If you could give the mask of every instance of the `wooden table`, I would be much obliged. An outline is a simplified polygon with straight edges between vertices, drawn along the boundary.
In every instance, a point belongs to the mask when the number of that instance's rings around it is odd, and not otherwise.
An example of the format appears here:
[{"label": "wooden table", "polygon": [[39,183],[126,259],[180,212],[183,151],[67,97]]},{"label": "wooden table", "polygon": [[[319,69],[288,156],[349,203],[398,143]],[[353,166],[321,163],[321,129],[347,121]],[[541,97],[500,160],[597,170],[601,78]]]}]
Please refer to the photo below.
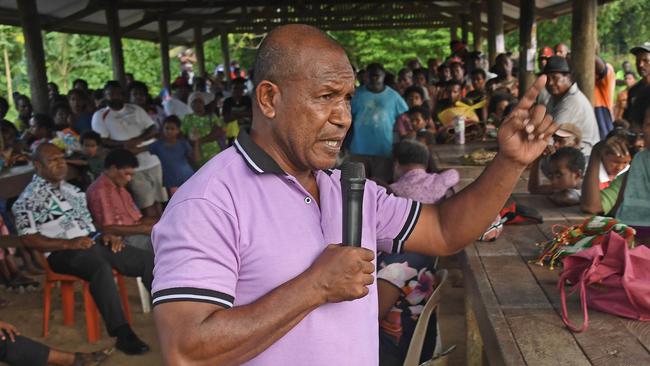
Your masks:
[{"label": "wooden table", "polygon": [[[490,243],[476,242],[459,254],[464,275],[466,299],[467,341],[467,365],[516,365],[650,365],[650,322],[628,320],[589,309],[590,322],[589,329],[583,333],[573,333],[566,328],[561,319],[559,292],[556,288],[559,271],[529,263],[529,260],[536,258],[541,248],[534,244],[550,239],[551,227],[556,224],[568,225],[582,221],[585,216],[576,208],[557,208],[544,197],[525,193],[527,179],[524,174],[512,197],[518,203],[537,208],[544,217],[544,223],[539,225],[507,226],[498,241]],[[458,165],[458,155],[469,152],[483,145],[472,144],[465,146],[445,145],[435,149],[439,166],[459,168],[462,178],[461,185],[466,185],[482,171],[483,167],[463,167]],[[579,324],[582,320],[577,296],[569,298],[568,308],[572,322]]]},{"label": "wooden table", "polygon": [[15,197],[19,195],[31,180],[35,170],[30,162],[29,164],[21,166],[15,166],[9,169],[3,170],[0,173],[0,199],[6,199]]}]

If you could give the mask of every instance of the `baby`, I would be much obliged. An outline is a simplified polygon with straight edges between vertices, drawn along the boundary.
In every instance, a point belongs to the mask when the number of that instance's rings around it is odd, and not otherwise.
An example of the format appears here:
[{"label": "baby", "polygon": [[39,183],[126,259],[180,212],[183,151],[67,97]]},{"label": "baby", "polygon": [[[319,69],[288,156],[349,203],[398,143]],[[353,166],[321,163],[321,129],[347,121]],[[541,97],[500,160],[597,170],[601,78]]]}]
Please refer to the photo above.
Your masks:
[{"label": "baby", "polygon": [[571,206],[579,204],[581,193],[580,189],[585,168],[586,160],[581,151],[573,147],[562,147],[550,156],[548,169],[546,174],[551,184],[541,184],[538,169],[532,169],[530,176],[528,187],[530,193],[548,195],[551,201],[560,206]]}]

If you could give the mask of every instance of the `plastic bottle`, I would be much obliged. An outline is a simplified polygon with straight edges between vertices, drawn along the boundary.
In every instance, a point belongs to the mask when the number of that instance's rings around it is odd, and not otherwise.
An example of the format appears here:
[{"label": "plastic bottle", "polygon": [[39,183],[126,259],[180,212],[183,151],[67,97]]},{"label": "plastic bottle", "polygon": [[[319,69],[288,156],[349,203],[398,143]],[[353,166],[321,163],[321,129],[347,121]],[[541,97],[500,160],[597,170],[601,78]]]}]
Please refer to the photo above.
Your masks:
[{"label": "plastic bottle", "polygon": [[459,116],[455,118],[454,123],[455,143],[458,144],[464,145],[465,143],[465,117],[463,116]]}]

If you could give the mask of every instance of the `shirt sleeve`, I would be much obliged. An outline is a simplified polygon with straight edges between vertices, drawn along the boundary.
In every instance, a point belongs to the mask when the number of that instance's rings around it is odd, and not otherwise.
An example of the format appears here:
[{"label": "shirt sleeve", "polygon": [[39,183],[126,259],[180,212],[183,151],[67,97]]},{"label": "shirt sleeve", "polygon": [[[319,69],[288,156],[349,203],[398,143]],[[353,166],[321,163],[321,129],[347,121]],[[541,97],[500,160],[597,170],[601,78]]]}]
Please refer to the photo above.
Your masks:
[{"label": "shirt sleeve", "polygon": [[377,228],[377,250],[389,253],[401,253],[404,243],[412,233],[418,220],[422,207],[420,202],[397,196],[387,193],[383,187],[377,187],[377,202],[376,206]]},{"label": "shirt sleeve", "polygon": [[103,138],[109,138],[109,132],[103,120],[105,111],[103,108],[94,113],[91,122],[91,126],[92,130],[96,132]]},{"label": "shirt sleeve", "polygon": [[87,205],[94,222],[101,226],[112,225],[115,223],[104,212],[111,212],[110,206],[108,206],[110,201],[109,196],[105,194],[104,190],[92,187],[96,189],[89,189],[86,195],[87,197]]},{"label": "shirt sleeve", "polygon": [[185,301],[207,302],[229,308],[233,306],[235,292],[239,269],[239,238],[236,218],[206,199],[187,199],[167,208],[159,223],[153,228],[152,239],[155,255],[153,291],[153,306],[166,302]]},{"label": "shirt sleeve", "polygon": [[33,210],[27,209],[26,205],[24,200],[18,200],[12,207],[12,211],[15,218],[15,225],[18,236],[36,234],[39,232],[38,231],[33,214]]},{"label": "shirt sleeve", "polygon": [[600,191],[600,196],[602,209],[605,214],[609,213],[616,203],[618,198],[619,193],[621,188],[623,179],[626,174],[621,174],[614,179],[607,188]]},{"label": "shirt sleeve", "polygon": [[395,93],[397,96],[397,101],[396,110],[395,112],[397,116],[408,111],[409,110],[408,106],[403,98],[396,92]]},{"label": "shirt sleeve", "polygon": [[153,120],[146,111],[142,108],[134,105],[135,108],[136,106],[137,114],[137,118],[139,125],[143,131],[153,125],[155,125],[155,123]]}]

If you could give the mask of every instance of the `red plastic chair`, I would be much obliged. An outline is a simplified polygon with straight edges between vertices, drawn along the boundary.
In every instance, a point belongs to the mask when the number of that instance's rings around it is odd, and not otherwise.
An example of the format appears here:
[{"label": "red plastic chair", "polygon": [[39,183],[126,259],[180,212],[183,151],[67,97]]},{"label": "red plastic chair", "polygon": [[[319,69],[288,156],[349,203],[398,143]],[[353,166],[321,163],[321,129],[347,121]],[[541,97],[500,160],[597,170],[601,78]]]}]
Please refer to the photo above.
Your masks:
[{"label": "red plastic chair", "polygon": [[[47,265],[44,286],[43,337],[47,337],[49,330],[49,324],[51,309],[51,291],[58,281],[60,283],[63,314],[63,323],[68,326],[74,324],[74,283],[81,280],[84,302],[88,343],[93,343],[99,340],[101,329],[99,312],[93,299],[89,289],[89,282],[83,280],[75,276],[55,273]],[[128,299],[126,284],[120,273],[113,269],[113,274],[116,279],[124,312],[128,323],[132,323]]]}]

